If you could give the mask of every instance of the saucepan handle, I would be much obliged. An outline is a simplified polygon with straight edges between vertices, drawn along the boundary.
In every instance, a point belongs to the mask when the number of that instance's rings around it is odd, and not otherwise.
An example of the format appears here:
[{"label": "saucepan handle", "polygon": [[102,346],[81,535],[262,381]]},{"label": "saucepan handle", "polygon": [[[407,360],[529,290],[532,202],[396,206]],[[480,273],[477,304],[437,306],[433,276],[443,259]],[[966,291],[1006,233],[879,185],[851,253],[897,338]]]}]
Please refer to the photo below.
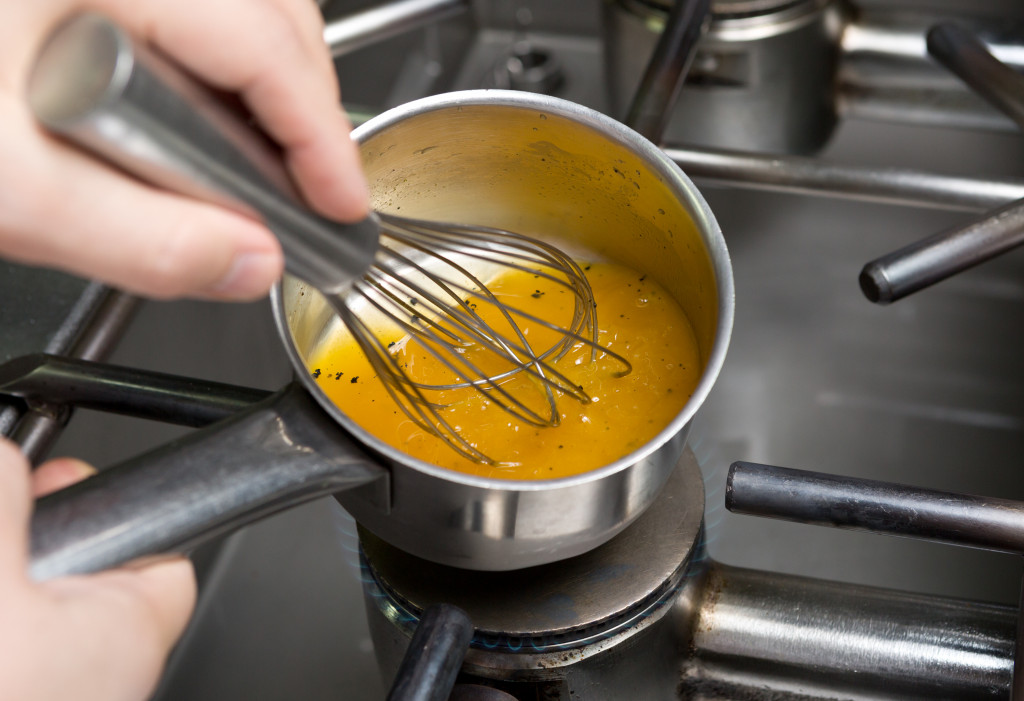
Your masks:
[{"label": "saucepan handle", "polygon": [[106,569],[146,555],[186,551],[203,542],[265,516],[323,495],[361,487],[367,500],[387,512],[389,505],[389,472],[374,461],[353,439],[340,429],[299,384],[292,384],[264,401],[224,421],[108,469],[95,476],[37,501],[31,527],[31,576],[37,580]]}]

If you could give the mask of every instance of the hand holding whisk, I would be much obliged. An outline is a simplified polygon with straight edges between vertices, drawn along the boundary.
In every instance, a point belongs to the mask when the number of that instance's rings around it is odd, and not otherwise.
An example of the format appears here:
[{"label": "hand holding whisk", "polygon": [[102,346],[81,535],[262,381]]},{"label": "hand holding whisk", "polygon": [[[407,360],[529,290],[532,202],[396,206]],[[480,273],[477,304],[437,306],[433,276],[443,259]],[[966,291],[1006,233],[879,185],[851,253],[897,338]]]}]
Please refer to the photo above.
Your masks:
[{"label": "hand holding whisk", "polygon": [[[479,392],[523,422],[536,426],[557,426],[559,417],[556,401],[561,394],[586,403],[589,396],[553,366],[579,344],[590,347],[592,362],[601,354],[614,359],[623,375],[631,371],[628,361],[599,344],[594,297],[582,269],[557,247],[504,230],[408,219],[381,213],[355,224],[339,224],[308,211],[294,191],[272,143],[219,100],[100,15],[82,13],[60,26],[42,48],[30,79],[28,101],[42,125],[151,183],[258,217],[280,238],[289,271],[325,294],[406,416],[472,461],[492,463],[444,419],[434,393],[456,389]],[[488,289],[488,278],[508,269],[527,271],[572,293],[575,309],[567,324],[556,324],[509,305]],[[451,374],[451,382],[427,384],[413,379],[380,337],[380,323],[408,335]],[[505,387],[506,380],[517,375],[527,375],[542,395],[542,405]],[[552,330],[552,339],[535,348],[519,326],[524,319]],[[468,348],[482,349],[485,362],[466,352]],[[368,309],[376,321],[366,320]]]}]

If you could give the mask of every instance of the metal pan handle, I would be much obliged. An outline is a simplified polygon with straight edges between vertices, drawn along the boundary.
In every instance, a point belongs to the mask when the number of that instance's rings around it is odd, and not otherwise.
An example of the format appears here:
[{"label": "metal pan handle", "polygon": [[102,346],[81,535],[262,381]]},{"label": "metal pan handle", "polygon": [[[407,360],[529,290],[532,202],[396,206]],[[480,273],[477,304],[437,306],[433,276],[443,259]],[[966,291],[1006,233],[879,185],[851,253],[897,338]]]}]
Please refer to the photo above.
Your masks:
[{"label": "metal pan handle", "polygon": [[91,478],[38,500],[31,526],[31,576],[37,580],[106,569],[146,555],[186,551],[214,537],[271,514],[327,494],[362,487],[366,500],[386,512],[389,508],[389,473],[343,432],[298,384],[292,384],[268,399],[220,423],[115,466]]}]

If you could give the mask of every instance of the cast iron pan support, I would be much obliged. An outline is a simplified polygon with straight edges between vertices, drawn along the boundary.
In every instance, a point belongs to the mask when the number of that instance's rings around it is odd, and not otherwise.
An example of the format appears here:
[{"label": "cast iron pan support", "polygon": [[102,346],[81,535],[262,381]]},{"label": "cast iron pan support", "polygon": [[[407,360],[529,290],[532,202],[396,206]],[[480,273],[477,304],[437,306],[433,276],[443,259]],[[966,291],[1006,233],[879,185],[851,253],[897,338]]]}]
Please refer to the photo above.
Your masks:
[{"label": "cast iron pan support", "polygon": [[663,29],[624,120],[626,124],[657,145],[663,135],[669,121],[672,109],[684,82],[698,43],[705,31],[710,18],[709,12],[711,0],[678,0],[673,3]]},{"label": "cast iron pan support", "polygon": [[270,396],[271,392],[215,382],[189,378],[92,361],[39,353],[17,357],[0,366],[0,394],[24,400],[30,409],[39,406],[78,407],[192,427],[203,427],[226,418]]},{"label": "cast iron pan support", "polygon": [[[859,276],[860,287],[870,302],[888,304],[1024,244],[1024,200],[1017,201],[988,212],[965,226],[952,228],[916,242],[866,264]],[[943,23],[933,27],[927,34],[927,47],[931,55],[970,86],[974,91],[1009,116],[1024,130],[1024,77],[995,58],[978,38],[957,24]]]},{"label": "cast iron pan support", "polygon": [[474,630],[467,613],[456,607],[448,604],[436,604],[424,609],[388,695],[388,701],[448,701]]},{"label": "cast iron pan support", "polygon": [[[737,461],[731,466],[726,485],[726,508],[735,513],[773,518],[807,524],[868,531],[1024,555],[1024,503],[1010,500],[945,492],[898,484]],[[1010,699],[1020,701],[1024,696],[1024,617],[1018,616],[1014,669]],[[1021,606],[1024,610],[1024,591],[1022,587]]]}]

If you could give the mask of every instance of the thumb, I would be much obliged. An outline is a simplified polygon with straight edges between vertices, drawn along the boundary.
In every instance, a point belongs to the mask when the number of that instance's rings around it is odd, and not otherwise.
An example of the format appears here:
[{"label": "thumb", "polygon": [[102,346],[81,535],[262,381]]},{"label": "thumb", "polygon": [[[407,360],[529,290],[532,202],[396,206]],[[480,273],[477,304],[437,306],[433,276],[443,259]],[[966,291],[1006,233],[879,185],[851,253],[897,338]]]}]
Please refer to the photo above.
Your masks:
[{"label": "thumb", "polygon": [[0,572],[26,572],[28,556],[28,527],[31,510],[30,466],[26,458],[15,444],[5,439],[0,438]]},{"label": "thumb", "polygon": [[37,498],[64,488],[81,480],[96,474],[96,470],[91,465],[75,458],[65,457],[50,460],[35,469],[31,478],[31,489],[33,497]]}]

